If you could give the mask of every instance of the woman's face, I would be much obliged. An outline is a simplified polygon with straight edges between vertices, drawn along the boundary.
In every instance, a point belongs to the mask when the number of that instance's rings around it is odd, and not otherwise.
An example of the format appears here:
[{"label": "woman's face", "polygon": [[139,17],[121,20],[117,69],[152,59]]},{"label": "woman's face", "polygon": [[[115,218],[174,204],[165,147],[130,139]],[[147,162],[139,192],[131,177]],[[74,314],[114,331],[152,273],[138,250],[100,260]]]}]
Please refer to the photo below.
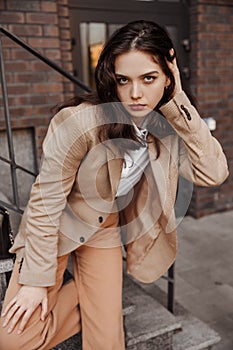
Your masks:
[{"label": "woman's face", "polygon": [[168,77],[163,72],[159,64],[154,61],[150,54],[139,51],[130,51],[116,57],[115,64],[115,74],[117,82],[117,94],[119,99],[123,104],[125,108],[131,115],[133,120],[139,124],[140,124],[148,113],[155,108],[163,96],[165,87],[169,85],[170,81]]}]

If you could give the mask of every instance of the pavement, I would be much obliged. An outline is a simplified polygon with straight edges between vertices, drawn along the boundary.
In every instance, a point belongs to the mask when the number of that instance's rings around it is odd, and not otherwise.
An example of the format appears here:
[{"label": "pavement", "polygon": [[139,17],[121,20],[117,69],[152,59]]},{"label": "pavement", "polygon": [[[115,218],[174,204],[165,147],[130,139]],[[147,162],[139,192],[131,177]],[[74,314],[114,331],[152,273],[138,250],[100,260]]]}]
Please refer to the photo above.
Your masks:
[{"label": "pavement", "polygon": [[[218,332],[222,340],[214,349],[217,350],[233,350],[233,211],[227,211],[227,212],[212,214],[199,219],[188,216],[185,217],[178,227],[178,235],[179,249],[175,267],[175,300],[193,315],[206,323],[213,329]],[[160,279],[154,283],[165,291],[167,287],[167,283],[164,279]]]}]

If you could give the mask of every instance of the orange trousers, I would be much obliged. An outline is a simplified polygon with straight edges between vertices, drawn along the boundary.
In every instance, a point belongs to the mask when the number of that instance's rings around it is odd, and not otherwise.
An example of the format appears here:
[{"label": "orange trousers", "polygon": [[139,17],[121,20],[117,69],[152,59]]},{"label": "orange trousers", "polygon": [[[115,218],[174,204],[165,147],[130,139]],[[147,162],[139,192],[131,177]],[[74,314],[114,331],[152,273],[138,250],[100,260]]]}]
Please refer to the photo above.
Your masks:
[{"label": "orange trousers", "polygon": [[[40,321],[40,306],[34,313],[30,319],[25,329],[21,334],[17,335],[17,325],[12,333],[8,334],[7,329],[0,326],[0,350],[48,350],[68,338],[82,330],[82,346],[83,350],[125,350],[125,344],[123,327],[122,304],[122,249],[120,244],[106,248],[102,248],[100,243],[104,234],[104,230],[95,234],[91,240],[89,245],[84,245],[76,249],[72,254],[72,258],[74,270],[74,280],[69,281],[64,285],[62,285],[64,272],[67,266],[69,254],[63,256],[58,258],[56,281],[54,286],[48,288],[48,304],[49,309],[45,321]],[[20,287],[18,283],[19,264],[16,262],[9,285],[7,290],[3,307],[14,297]],[[114,238],[106,230],[105,241]]]}]

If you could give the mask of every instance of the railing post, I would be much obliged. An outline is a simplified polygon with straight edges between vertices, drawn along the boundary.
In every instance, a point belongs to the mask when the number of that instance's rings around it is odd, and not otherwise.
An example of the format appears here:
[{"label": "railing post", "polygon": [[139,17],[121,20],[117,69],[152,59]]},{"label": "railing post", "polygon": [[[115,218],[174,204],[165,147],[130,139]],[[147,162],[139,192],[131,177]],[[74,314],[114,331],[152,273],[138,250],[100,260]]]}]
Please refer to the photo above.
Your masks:
[{"label": "railing post", "polygon": [[0,36],[0,70],[1,80],[2,92],[5,118],[6,126],[7,137],[9,156],[10,160],[11,176],[14,202],[17,208],[19,208],[19,199],[17,183],[16,166],[15,159],[13,142],[12,135],[12,131],[10,119],[9,108],[6,79],[4,63],[3,52],[2,48],[1,35]]},{"label": "railing post", "polygon": [[168,300],[167,309],[171,312],[173,313],[174,311],[174,299],[175,281],[175,277],[174,279],[175,271],[175,263],[173,263],[173,265],[169,268],[168,273]]}]

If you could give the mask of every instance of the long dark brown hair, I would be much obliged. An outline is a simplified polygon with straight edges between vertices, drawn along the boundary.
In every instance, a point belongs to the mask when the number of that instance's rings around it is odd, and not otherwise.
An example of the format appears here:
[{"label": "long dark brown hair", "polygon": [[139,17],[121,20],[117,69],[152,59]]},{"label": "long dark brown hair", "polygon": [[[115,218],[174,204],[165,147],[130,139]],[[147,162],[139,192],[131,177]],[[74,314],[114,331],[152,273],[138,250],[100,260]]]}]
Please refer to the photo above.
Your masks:
[{"label": "long dark brown hair", "polygon": [[[83,102],[89,102],[93,104],[111,103],[120,101],[117,95],[117,83],[115,75],[115,61],[117,56],[130,51],[135,50],[150,54],[153,58],[160,66],[164,74],[169,78],[170,84],[164,91],[163,97],[154,110],[158,111],[160,106],[169,100],[173,92],[175,84],[173,75],[168,67],[166,60],[171,62],[176,55],[172,41],[166,30],[154,22],[142,20],[131,22],[114,32],[105,45],[100,55],[95,73],[96,92],[88,93],[77,97],[57,107],[56,112],[64,107],[77,105]],[[101,130],[100,137],[107,139],[117,139],[119,138],[132,140],[140,143],[140,140],[136,134],[135,129],[129,121],[130,117],[127,113],[120,113],[113,108],[112,113],[115,113],[114,118],[115,122],[106,123]],[[170,54],[172,47],[174,54]],[[123,148],[126,146],[121,142]]]}]

